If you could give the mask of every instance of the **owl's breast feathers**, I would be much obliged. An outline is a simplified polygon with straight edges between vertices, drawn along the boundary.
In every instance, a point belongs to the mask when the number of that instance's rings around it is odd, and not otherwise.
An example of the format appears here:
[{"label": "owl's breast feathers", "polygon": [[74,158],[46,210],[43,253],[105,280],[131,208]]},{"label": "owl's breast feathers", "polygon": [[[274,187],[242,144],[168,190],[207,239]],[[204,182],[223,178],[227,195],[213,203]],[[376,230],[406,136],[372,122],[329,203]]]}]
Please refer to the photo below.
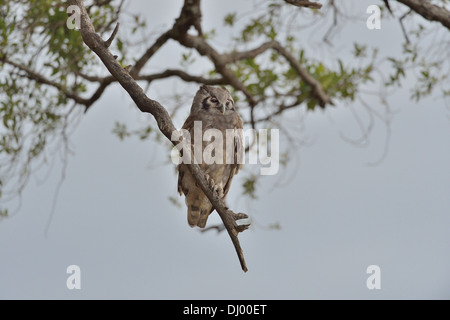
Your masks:
[{"label": "owl's breast feathers", "polygon": [[[219,117],[209,114],[195,113],[190,115],[186,120],[182,128],[189,131],[191,138],[191,155],[190,159],[194,159],[194,141],[202,141],[201,150],[202,154],[211,141],[203,141],[203,136],[206,130],[211,129],[218,129],[222,134],[222,140],[224,160],[223,163],[206,163],[203,158],[200,164],[200,167],[208,177],[209,182],[213,181],[214,186],[224,200],[230,188],[233,177],[239,170],[242,166],[241,162],[243,158],[238,156],[238,152],[243,152],[243,143],[242,130],[235,131],[233,135],[229,135],[228,138],[234,139],[232,145],[233,148],[232,163],[228,163],[230,158],[225,156],[227,155],[227,129],[242,129],[242,122],[237,112],[231,114],[223,115]],[[195,179],[185,164],[181,163],[178,167],[179,174],[178,179],[178,192],[185,195],[188,209],[188,222],[190,226],[194,226],[205,227],[208,216],[214,209],[209,200],[197,184]],[[194,134],[194,127],[195,121],[201,121],[202,129],[202,137],[195,139]],[[185,152],[190,150],[183,150]]]}]

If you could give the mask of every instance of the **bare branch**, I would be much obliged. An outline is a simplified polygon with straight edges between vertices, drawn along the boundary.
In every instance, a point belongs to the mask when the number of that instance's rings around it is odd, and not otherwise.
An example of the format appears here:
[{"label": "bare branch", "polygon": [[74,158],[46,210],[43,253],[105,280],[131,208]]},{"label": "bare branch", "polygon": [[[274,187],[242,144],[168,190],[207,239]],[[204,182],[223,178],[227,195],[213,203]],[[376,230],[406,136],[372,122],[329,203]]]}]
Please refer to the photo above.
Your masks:
[{"label": "bare branch", "polygon": [[223,78],[219,78],[213,79],[197,76],[191,75],[181,70],[168,69],[160,73],[147,75],[138,76],[136,79],[139,80],[144,80],[148,82],[155,80],[176,76],[183,80],[187,82],[194,82],[203,84],[208,85],[223,85],[229,83]]},{"label": "bare branch", "polygon": [[119,29],[120,24],[118,21],[115,28],[114,28],[113,32],[108,40],[104,43],[107,48],[109,48],[111,45],[113,41],[116,36]]},{"label": "bare branch", "polygon": [[133,68],[130,73],[132,76],[136,77],[147,62],[168,40],[173,38],[179,35],[184,34],[188,31],[191,26],[195,26],[201,35],[201,28],[200,23],[201,17],[200,4],[200,0],[188,0],[190,1],[185,1],[179,17],[176,19],[174,24],[172,28],[161,35],[157,39],[153,45],[149,47],[142,57],[138,60]]},{"label": "bare branch", "polygon": [[108,78],[111,78],[112,81],[115,81],[114,77],[110,76],[105,77],[95,76],[90,75],[77,71],[75,74],[88,81],[93,82],[98,82],[100,83],[104,81]]},{"label": "bare branch", "polygon": [[210,226],[200,230],[200,232],[205,233],[203,232],[209,231],[215,229],[217,230],[217,233],[220,233],[225,230],[225,226],[222,224],[218,225],[216,225]]},{"label": "bare branch", "polygon": [[439,22],[447,28],[450,29],[450,12],[443,7],[438,6],[433,4],[428,0],[396,0],[399,2],[407,6],[421,16],[426,19],[430,21],[435,21]]},{"label": "bare branch", "polygon": [[130,72],[131,75],[135,77],[139,74],[141,70],[151,57],[170,39],[173,31],[172,30],[172,29],[168,31],[159,36],[153,45],[149,47],[140,59],[139,58]]},{"label": "bare branch", "polygon": [[[223,78],[212,79],[199,76],[190,75],[184,71],[172,69],[168,69],[160,73],[146,75],[142,75],[134,76],[134,79],[139,80],[147,81],[149,83],[156,80],[167,78],[174,76],[176,76],[183,80],[187,82],[195,82],[208,85],[223,85],[228,84],[227,80]],[[93,76],[78,72],[77,75],[86,80],[93,82],[99,82],[100,84],[97,89],[92,96],[88,99],[78,98],[81,100],[74,100],[78,103],[85,105],[87,111],[101,96],[107,87],[112,83],[118,81],[113,76],[109,76],[103,77]],[[129,72],[132,73],[133,69]]]},{"label": "bare branch", "polygon": [[[149,82],[156,80],[168,78],[174,76],[178,77],[183,80],[187,82],[195,82],[207,85],[224,85],[229,83],[223,78],[208,78],[200,76],[191,75],[186,72],[182,70],[174,69],[168,69],[159,73],[143,75],[134,76],[134,79],[139,80],[143,80]],[[91,82],[97,82],[101,83],[103,82],[110,83],[118,81],[113,76],[102,77],[89,75],[79,72],[75,73],[82,78]]]},{"label": "bare branch", "polygon": [[255,120],[256,123],[264,122],[272,120],[275,117],[279,115],[280,115],[287,110],[297,107],[300,103],[299,101],[295,101],[294,103],[288,105],[284,105],[284,104],[279,105],[278,110],[275,111],[271,113],[263,118]]},{"label": "bare branch", "polygon": [[306,0],[285,0],[286,3],[299,7],[306,7],[315,9],[319,9],[323,6],[321,4],[313,2]]},{"label": "bare branch", "polygon": [[276,45],[276,41],[269,41],[271,42],[267,42],[256,48],[251,50],[241,52],[237,51],[222,55],[223,62],[226,64],[231,63],[242,60],[255,58],[257,56],[272,48]]},{"label": "bare branch", "polygon": [[383,0],[385,4],[386,7],[391,15],[391,16],[395,16],[394,15],[389,3],[389,0]]},{"label": "bare branch", "polygon": [[407,43],[409,44],[410,42],[409,37],[405,28],[403,21],[408,15],[412,13],[412,10],[410,10],[407,12],[399,18],[399,22],[401,26],[402,31],[404,35],[406,42]]}]

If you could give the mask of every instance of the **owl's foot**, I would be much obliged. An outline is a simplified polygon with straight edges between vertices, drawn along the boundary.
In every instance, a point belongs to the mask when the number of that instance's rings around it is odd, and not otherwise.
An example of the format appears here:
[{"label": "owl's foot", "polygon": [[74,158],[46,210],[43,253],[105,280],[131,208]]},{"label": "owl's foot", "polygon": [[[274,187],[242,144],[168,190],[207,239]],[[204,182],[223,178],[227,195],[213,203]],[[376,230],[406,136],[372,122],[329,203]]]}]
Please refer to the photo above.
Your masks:
[{"label": "owl's foot", "polygon": [[216,184],[213,188],[214,193],[220,198],[223,199],[224,197],[224,192],[223,188],[217,185]]},{"label": "owl's foot", "polygon": [[213,179],[207,174],[205,176],[208,183],[210,187],[213,191],[215,195],[222,199],[223,197],[224,199],[224,193],[223,188],[218,185],[216,185]]},{"label": "owl's foot", "polygon": [[236,229],[237,229],[238,232],[242,232],[248,229],[250,225],[251,224],[247,224],[245,225],[238,225]]},{"label": "owl's foot", "polygon": [[250,225],[250,220],[247,214],[241,213],[232,213],[232,215],[233,217],[236,222],[236,228],[238,232],[242,232],[248,229]]},{"label": "owl's foot", "polygon": [[233,213],[233,217],[235,221],[243,219],[248,219],[248,215],[243,213]]}]

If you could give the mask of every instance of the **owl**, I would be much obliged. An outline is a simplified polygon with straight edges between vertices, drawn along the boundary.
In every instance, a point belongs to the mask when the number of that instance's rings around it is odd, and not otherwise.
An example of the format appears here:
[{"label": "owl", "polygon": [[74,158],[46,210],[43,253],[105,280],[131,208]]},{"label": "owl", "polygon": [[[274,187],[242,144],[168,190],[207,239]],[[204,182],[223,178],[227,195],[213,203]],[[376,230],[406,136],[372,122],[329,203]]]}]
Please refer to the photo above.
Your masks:
[{"label": "owl", "polygon": [[[194,162],[195,144],[197,142],[197,150],[202,152],[203,159],[197,162],[203,171],[210,186],[219,197],[224,200],[230,188],[233,177],[242,166],[243,141],[242,132],[242,121],[237,111],[232,97],[228,90],[223,87],[214,87],[202,85],[195,95],[189,115],[182,128],[189,132],[191,139],[191,158]],[[204,228],[209,215],[213,211],[213,207],[208,198],[197,184],[188,167],[189,164],[181,162],[178,167],[178,192],[185,195],[185,200],[187,207],[187,219],[190,226]],[[209,161],[204,157],[207,152],[203,153],[214,140],[218,139],[217,133],[221,134],[222,144],[216,144],[221,148],[215,151],[223,161]],[[213,130],[216,134],[210,141],[205,135]],[[200,127],[202,137],[194,137],[194,133],[199,133],[199,129],[193,130]],[[235,134],[226,134],[231,132]]]}]

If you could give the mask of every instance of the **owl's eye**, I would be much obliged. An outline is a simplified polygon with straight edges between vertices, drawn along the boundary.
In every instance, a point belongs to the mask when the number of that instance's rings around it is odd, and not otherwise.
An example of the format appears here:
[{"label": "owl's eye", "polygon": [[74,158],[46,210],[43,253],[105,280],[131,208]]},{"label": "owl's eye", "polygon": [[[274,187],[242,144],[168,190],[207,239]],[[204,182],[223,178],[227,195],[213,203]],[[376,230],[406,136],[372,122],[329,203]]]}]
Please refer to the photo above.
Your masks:
[{"label": "owl's eye", "polygon": [[211,97],[210,101],[211,99],[211,102],[216,103],[218,102],[218,99],[215,97]]}]

